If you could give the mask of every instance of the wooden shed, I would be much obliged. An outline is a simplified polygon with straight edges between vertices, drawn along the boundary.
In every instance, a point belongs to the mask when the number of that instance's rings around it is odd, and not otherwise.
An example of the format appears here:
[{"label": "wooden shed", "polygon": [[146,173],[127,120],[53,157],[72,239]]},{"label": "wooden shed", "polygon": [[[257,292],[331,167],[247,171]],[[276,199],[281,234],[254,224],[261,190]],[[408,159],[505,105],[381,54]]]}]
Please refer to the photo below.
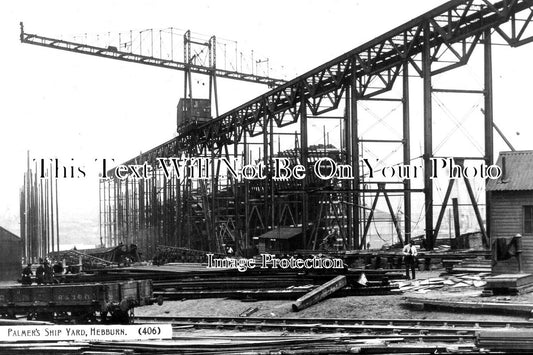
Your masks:
[{"label": "wooden shed", "polygon": [[258,246],[259,253],[269,252],[267,253],[279,254],[288,253],[297,249],[303,249],[302,236],[302,227],[281,227],[269,231],[258,237],[259,241]]},{"label": "wooden shed", "polygon": [[[533,151],[516,151],[512,152],[501,152],[496,164],[502,168],[502,176],[496,180],[488,180],[487,187],[489,194],[490,238],[494,249],[497,238],[505,238],[509,241],[518,234],[522,234],[522,272],[533,273]],[[505,260],[497,260],[493,254],[493,274],[510,273],[518,273],[518,259],[514,255]]]},{"label": "wooden shed", "polygon": [[22,243],[20,238],[11,232],[1,227],[0,228],[0,281],[14,281],[21,277],[22,266],[21,262],[22,250]]}]

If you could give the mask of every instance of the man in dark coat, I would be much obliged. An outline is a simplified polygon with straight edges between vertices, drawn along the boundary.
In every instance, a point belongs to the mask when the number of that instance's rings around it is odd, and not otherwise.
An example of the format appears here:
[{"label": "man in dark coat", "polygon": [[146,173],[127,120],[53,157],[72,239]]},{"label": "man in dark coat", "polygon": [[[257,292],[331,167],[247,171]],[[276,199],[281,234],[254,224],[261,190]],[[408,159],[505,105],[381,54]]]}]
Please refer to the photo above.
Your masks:
[{"label": "man in dark coat", "polygon": [[53,269],[54,275],[62,275],[64,271],[64,268],[62,263],[60,262],[58,262],[54,264]]},{"label": "man in dark coat", "polygon": [[53,282],[53,270],[48,260],[45,260],[44,265],[44,283],[47,284],[52,284]]},{"label": "man in dark coat", "polygon": [[26,267],[23,269],[22,274],[22,284],[25,285],[31,285],[32,281],[32,276],[33,274],[31,268],[32,263],[28,263]]},{"label": "man in dark coat", "polygon": [[45,270],[43,265],[41,260],[41,262],[37,268],[36,271],[36,280],[38,285],[40,285],[44,283],[44,276]]}]

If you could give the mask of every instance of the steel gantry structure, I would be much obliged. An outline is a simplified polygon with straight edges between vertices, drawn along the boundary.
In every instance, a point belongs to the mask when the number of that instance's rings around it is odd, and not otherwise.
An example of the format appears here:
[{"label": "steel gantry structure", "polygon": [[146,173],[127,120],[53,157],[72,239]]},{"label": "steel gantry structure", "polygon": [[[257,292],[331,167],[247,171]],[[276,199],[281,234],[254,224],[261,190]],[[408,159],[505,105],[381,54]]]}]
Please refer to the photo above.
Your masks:
[{"label": "steel gantry structure", "polygon": [[[110,32],[100,37],[101,42],[88,44],[87,34],[76,37],[72,40],[59,39],[25,32],[24,23],[20,22],[20,41],[23,43],[76,53],[175,70],[184,72],[184,87],[183,98],[178,106],[178,133],[184,128],[180,121],[185,116],[191,116],[198,102],[202,105],[203,113],[210,115],[212,111],[218,116],[217,78],[228,79],[276,87],[287,82],[282,79],[277,79],[269,75],[270,67],[266,67],[266,75],[260,75],[258,68],[260,64],[270,64],[268,58],[254,61],[253,50],[251,65],[247,69],[243,65],[243,53],[241,52],[240,69],[238,62],[230,63],[231,70],[226,70],[226,42],[219,43],[214,35],[206,40],[188,30],[182,34],[172,27],[164,30],[149,29],[115,34],[112,40]],[[128,184],[115,183],[102,179],[101,184],[100,206],[101,244],[106,245],[116,244],[120,241],[134,241],[145,248],[148,244],[155,246],[149,240],[153,240],[153,236],[145,233],[141,239],[137,233],[140,225],[158,225],[157,218],[163,218],[164,213],[152,213],[149,218],[138,217],[145,211],[143,199],[147,198],[147,203],[151,204],[152,200],[149,196],[158,195],[155,185],[147,184],[141,186],[141,192],[134,189],[128,191]],[[193,75],[205,75],[209,77],[209,99],[199,99],[193,96]],[[224,69],[217,67],[217,45],[223,45]],[[141,199],[136,205],[137,218],[133,221],[128,203],[137,199]],[[178,60],[176,48],[181,42],[183,46],[183,61]],[[186,185],[187,195],[192,195],[192,185]],[[125,237],[131,232],[136,234],[132,238]],[[143,34],[148,34],[147,42],[143,40]],[[234,42],[235,55],[237,55],[237,43]],[[129,198],[130,193],[135,194],[136,198]],[[167,218],[163,224],[168,228]],[[171,229],[175,229],[176,225],[172,224]],[[188,208],[187,213],[193,213]],[[189,218],[189,225],[193,223]],[[210,110],[213,103],[214,109]],[[205,121],[206,117],[200,117]]]},{"label": "steel gantry structure", "polygon": [[[424,169],[424,188],[413,188],[409,179],[394,183],[363,181],[364,172],[360,162],[362,144],[368,142],[388,144],[399,143],[402,147],[403,164],[408,165],[411,161],[410,75],[422,78],[423,120],[423,163],[428,168],[434,155],[433,135],[433,93],[438,92],[483,95],[483,112],[484,152],[482,156],[467,156],[455,157],[458,164],[470,159],[480,159],[490,166],[493,162],[493,104],[491,36],[496,32],[513,48],[533,41],[528,34],[528,26],[533,16],[533,0],[452,0],[246,103],[133,159],[125,164],[151,163],[156,169],[157,158],[179,156],[184,153],[208,157],[238,157],[245,165],[253,161],[248,153],[252,143],[261,146],[260,160],[266,168],[265,179],[258,181],[240,181],[229,179],[224,187],[216,176],[207,182],[198,180],[193,187],[199,197],[189,188],[187,197],[181,182],[163,179],[148,182],[107,180],[108,191],[102,205],[119,203],[108,226],[114,235],[133,236],[124,229],[132,227],[128,215],[133,207],[139,238],[149,229],[159,243],[185,245],[184,236],[190,237],[194,228],[198,229],[198,238],[206,238],[206,242],[194,245],[213,250],[229,235],[239,249],[250,245],[252,237],[270,230],[279,230],[283,227],[300,228],[304,247],[316,246],[316,229],[322,227],[323,206],[327,205],[327,213],[335,215],[347,248],[363,248],[379,195],[385,196],[399,240],[411,238],[412,193],[423,193],[425,205],[425,240],[429,249],[433,248],[440,228],[453,184],[449,185],[436,221],[434,217],[434,188],[430,169]],[[319,150],[327,147],[310,147],[308,141],[308,121],[344,106],[344,113],[339,118],[343,127],[338,159],[353,168],[353,179],[319,184],[309,174],[302,180],[287,182],[275,181],[272,174],[273,158],[282,154],[274,150],[275,135],[285,134],[281,130],[292,125],[299,128],[290,155],[296,161],[309,165]],[[397,139],[364,139],[359,132],[360,105],[367,101],[401,103],[402,138]],[[478,90],[459,88],[433,88],[432,78],[467,64],[475,49],[483,45],[484,86]],[[401,194],[403,198],[403,234],[390,203],[389,194]],[[483,220],[468,179],[464,179],[485,241],[490,232],[485,230]],[[371,193],[373,202],[368,217],[360,197]],[[194,206],[201,206],[201,217],[196,222],[192,221]],[[399,87],[399,97],[386,96]],[[220,171],[220,167],[212,165],[213,170]]]},{"label": "steel gantry structure", "polygon": [[[56,49],[82,54],[140,64],[153,66],[205,75],[214,75],[218,77],[254,83],[265,84],[271,87],[277,86],[286,82],[285,80],[233,70],[227,70],[211,66],[194,64],[190,59],[190,55],[182,61],[175,60],[174,58],[164,58],[161,56],[154,56],[153,52],[148,54],[137,53],[123,50],[121,46],[108,46],[104,47],[60,39],[47,37],[36,34],[25,33],[23,23],[21,22],[20,41],[24,43]],[[185,51],[190,51],[191,44],[190,31],[187,31],[184,35],[188,40],[185,44]],[[196,43],[199,44],[214,47],[215,38],[214,36],[206,43]]]}]

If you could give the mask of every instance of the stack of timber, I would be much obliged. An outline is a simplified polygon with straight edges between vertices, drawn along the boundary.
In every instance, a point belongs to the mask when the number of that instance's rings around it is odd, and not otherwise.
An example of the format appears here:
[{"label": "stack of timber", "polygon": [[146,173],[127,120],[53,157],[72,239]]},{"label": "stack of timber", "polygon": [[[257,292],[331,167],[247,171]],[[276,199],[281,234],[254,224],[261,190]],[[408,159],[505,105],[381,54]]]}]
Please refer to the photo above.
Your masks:
[{"label": "stack of timber", "polygon": [[305,273],[265,271],[260,272],[232,273],[228,270],[208,274],[196,275],[192,274],[172,279],[154,281],[154,294],[169,300],[179,300],[197,298],[226,298],[246,300],[263,300],[276,299],[295,300],[335,278],[340,277],[346,279],[346,286],[334,293],[334,297],[361,295],[380,295],[398,292],[398,287],[390,284],[385,272],[374,271],[368,274],[359,270],[346,270],[341,274],[336,273],[310,272]]},{"label": "stack of timber", "polygon": [[344,334],[290,334],[255,332],[243,332],[219,335],[191,333],[189,329],[189,333],[176,331],[171,340],[163,341],[111,341],[62,343],[58,342],[29,342],[0,344],[0,352],[12,354],[123,354],[346,354],[351,353],[374,354],[435,354],[468,352],[473,353],[476,349],[474,341],[464,341],[457,345],[453,344],[446,335],[433,336],[433,340],[413,341],[413,336],[400,336],[393,334],[381,336],[369,335],[363,337],[359,335],[351,336]]},{"label": "stack of timber", "polygon": [[508,353],[522,353],[531,354],[533,351],[533,333],[529,330],[511,330],[482,330],[478,332],[476,345],[480,348],[487,349],[491,351],[496,351]]},{"label": "stack of timber", "polygon": [[434,289],[439,289],[444,287],[444,283],[445,279],[441,278],[428,278],[430,279],[418,280],[392,281],[391,284],[398,286],[399,290],[403,292],[410,291],[408,292],[426,293]]},{"label": "stack of timber", "polygon": [[82,249],[78,250],[76,249],[66,250],[50,253],[48,255],[52,260],[64,262],[66,267],[75,265],[80,266],[85,270],[89,269],[99,269],[113,265],[119,265],[127,262],[140,262],[140,257],[136,244],[124,245],[122,244],[117,246],[105,248]]},{"label": "stack of timber", "polygon": [[[180,247],[168,246],[157,245],[155,256],[153,258],[153,263],[156,265],[163,265],[168,263],[183,262],[192,262],[198,263],[207,262],[207,256],[205,256],[211,252]],[[221,254],[215,253],[210,253],[216,258],[222,258],[226,256]]]},{"label": "stack of timber", "polygon": [[527,293],[533,291],[533,274],[503,274],[486,278],[487,283],[484,290],[483,295],[487,296],[498,295],[515,295]]},{"label": "stack of timber", "polygon": [[483,258],[470,258],[466,259],[443,259],[442,264],[445,269],[447,273],[451,274],[472,273],[491,273],[492,269],[491,265],[491,261]]},{"label": "stack of timber", "polygon": [[67,250],[58,252],[50,253],[49,258],[53,261],[59,261],[65,264],[64,267],[74,267],[74,266],[78,268],[76,271],[79,271],[80,266],[83,269],[99,269],[110,266],[114,265],[114,263],[110,261],[84,253],[85,252],[72,249],[74,250]]},{"label": "stack of timber", "polygon": [[419,280],[395,280],[391,281],[391,285],[395,285],[398,286],[400,291],[405,292],[414,292],[424,294],[433,290],[442,289],[458,289],[466,287],[470,287],[479,288],[484,287],[487,283],[484,278],[490,274],[484,273],[479,273],[481,274],[473,275],[467,274],[442,277],[437,277]]},{"label": "stack of timber", "polygon": [[459,301],[436,299],[430,299],[409,297],[405,299],[404,304],[419,310],[442,309],[465,312],[479,313],[516,314],[520,314],[530,316],[533,309],[533,304],[531,303],[490,302],[474,301]]},{"label": "stack of timber", "polygon": [[[204,264],[170,264],[162,266],[137,266],[126,268],[110,270],[93,275],[93,279],[98,281],[129,278],[136,279],[149,279],[153,280],[155,295],[160,295],[167,299],[177,300],[197,298],[271,299],[284,299],[295,300],[311,290],[338,276],[346,276],[347,286],[335,294],[336,296],[390,294],[397,291],[398,286],[390,285],[389,280],[404,277],[402,270],[368,270],[346,269],[308,269],[304,270],[259,268],[251,269],[241,272],[235,269],[208,269]],[[91,279],[88,275],[85,280]]]},{"label": "stack of timber", "polygon": [[155,295],[163,297],[168,300],[178,300],[198,298],[227,298],[247,300],[276,299],[296,300],[312,290],[338,276],[344,276],[347,281],[347,285],[335,293],[335,297],[359,295],[384,295],[398,292],[398,286],[389,284],[391,279],[399,279],[405,277],[403,270],[395,269],[380,270],[342,269],[285,269],[255,268],[241,272],[236,269],[208,268],[204,264],[194,263],[177,263],[160,266],[138,265],[130,267],[95,270],[93,274],[83,273],[72,275],[63,275],[62,282],[101,282],[130,279],[136,280],[149,279],[153,281]]},{"label": "stack of timber", "polygon": [[[395,268],[401,268],[403,264],[403,256],[402,249],[389,249],[387,250],[357,250],[347,251],[342,254],[341,252],[336,253],[337,257],[343,258],[347,265],[368,269]],[[429,270],[439,268],[441,264],[447,260],[453,260],[457,263],[470,259],[479,261],[480,265],[484,267],[488,265],[490,269],[490,261],[491,255],[489,250],[451,250],[447,249],[428,251],[419,248],[417,260],[419,270]],[[484,270],[479,270],[475,272],[484,272]]]}]

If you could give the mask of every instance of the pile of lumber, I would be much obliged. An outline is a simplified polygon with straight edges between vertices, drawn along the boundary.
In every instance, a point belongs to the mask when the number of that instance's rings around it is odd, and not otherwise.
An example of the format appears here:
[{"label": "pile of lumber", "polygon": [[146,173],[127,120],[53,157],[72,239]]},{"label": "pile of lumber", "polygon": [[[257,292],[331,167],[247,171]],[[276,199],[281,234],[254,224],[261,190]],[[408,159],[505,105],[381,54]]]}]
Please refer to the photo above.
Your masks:
[{"label": "pile of lumber", "polygon": [[476,275],[470,275],[466,274],[460,275],[456,275],[445,277],[437,277],[420,280],[401,280],[391,281],[391,285],[398,286],[398,290],[404,292],[414,292],[424,294],[436,289],[451,288],[451,289],[467,287],[474,287],[479,288],[484,287],[487,283],[484,278],[489,275],[485,273],[481,273]]},{"label": "pile of lumber", "polygon": [[[153,263],[156,265],[163,265],[168,263],[181,262],[196,262],[198,263],[207,262],[207,258],[206,254],[211,252],[180,247],[157,245],[155,256],[153,258]],[[227,256],[219,253],[213,253],[215,258],[222,258]]]},{"label": "pile of lumber", "polygon": [[[196,275],[192,272],[185,275],[177,275],[175,279],[153,280],[154,295],[163,297],[168,300],[179,300],[197,298],[222,298],[264,300],[280,299],[287,300],[295,300],[335,278],[340,277],[346,280],[346,284],[334,293],[334,297],[390,294],[398,291],[398,286],[390,284],[388,273],[384,271],[372,270],[368,272],[360,270],[348,269],[338,273],[312,272],[300,273],[284,271],[280,272],[270,271],[238,273],[231,273],[227,270],[218,272],[203,273]],[[399,276],[396,271],[393,276]]]},{"label": "pile of lumber", "polygon": [[[139,341],[119,342],[113,341],[93,342],[83,349],[88,353],[99,354],[147,353],[168,354],[172,353],[187,354],[347,354],[351,353],[370,354],[438,354],[456,352],[458,345],[442,343],[437,340],[433,342],[413,342],[406,336],[391,335],[384,338],[354,336],[350,337],[343,334],[333,334],[329,335],[319,334],[296,334],[292,335],[282,334],[266,334],[250,333],[230,334],[222,336],[210,334],[191,334],[190,329],[189,332],[175,332],[171,341]],[[459,345],[462,351],[474,352],[475,347],[474,343],[464,342]],[[15,345],[10,345],[11,349]]]},{"label": "pile of lumber", "polygon": [[84,270],[97,269],[103,268],[105,267],[134,262],[140,262],[140,257],[136,244],[121,244],[113,247],[106,247],[87,249],[72,249],[49,253],[48,257],[52,260],[63,262],[65,263],[65,267],[73,265],[79,266],[80,260]]},{"label": "pile of lumber", "polygon": [[[484,250],[452,250],[448,247],[443,247],[430,251],[419,249],[417,258],[418,267],[421,271],[434,269],[440,267],[441,263],[455,264],[459,267],[476,268],[483,268],[490,267],[490,251]],[[403,253],[401,248],[397,249],[381,250],[356,250],[346,251],[344,255],[338,256],[343,258],[345,263],[349,265],[355,265],[367,269],[394,268],[399,268],[403,266]],[[467,265],[470,261],[474,261],[480,265]],[[481,269],[474,272],[486,272],[486,269]],[[464,263],[463,267],[458,264]]]},{"label": "pile of lumber", "polygon": [[491,273],[492,269],[491,264],[491,260],[483,259],[485,258],[479,258],[457,259],[443,259],[442,264],[445,269],[447,273],[451,274],[474,273]]},{"label": "pile of lumber", "polygon": [[533,291],[533,275],[529,274],[503,274],[501,275],[493,276],[486,278],[487,283],[483,294],[484,296],[501,295],[515,295],[527,293]]},{"label": "pile of lumber", "polygon": [[480,348],[488,349],[492,351],[497,351],[509,353],[524,353],[531,354],[533,351],[533,333],[529,330],[512,330],[483,330],[478,332],[476,345]]},{"label": "pile of lumber", "polygon": [[527,303],[494,302],[474,301],[461,301],[438,299],[430,299],[409,297],[404,300],[406,306],[407,305],[415,308],[418,310],[426,310],[434,308],[441,309],[446,309],[455,311],[459,310],[462,312],[484,313],[513,314],[524,314],[529,316],[533,310],[533,303]]}]

